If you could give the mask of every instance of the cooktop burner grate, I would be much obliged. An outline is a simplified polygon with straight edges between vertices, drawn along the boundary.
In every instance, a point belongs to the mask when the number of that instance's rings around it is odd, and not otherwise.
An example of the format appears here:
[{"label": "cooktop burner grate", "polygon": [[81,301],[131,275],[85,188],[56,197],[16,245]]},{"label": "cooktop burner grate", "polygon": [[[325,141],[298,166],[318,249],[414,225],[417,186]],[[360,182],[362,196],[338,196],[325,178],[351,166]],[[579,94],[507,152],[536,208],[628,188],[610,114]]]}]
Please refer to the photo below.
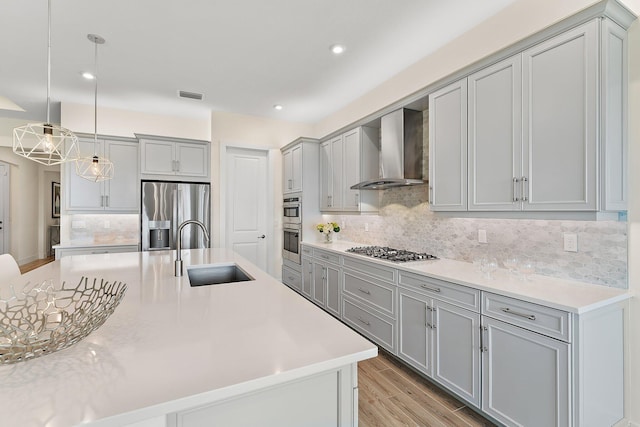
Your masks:
[{"label": "cooktop burner grate", "polygon": [[422,260],[432,260],[439,259],[435,256],[430,254],[413,252],[405,250],[378,246],[365,246],[363,247],[355,247],[346,250],[348,252],[385,260],[395,262],[419,261]]}]

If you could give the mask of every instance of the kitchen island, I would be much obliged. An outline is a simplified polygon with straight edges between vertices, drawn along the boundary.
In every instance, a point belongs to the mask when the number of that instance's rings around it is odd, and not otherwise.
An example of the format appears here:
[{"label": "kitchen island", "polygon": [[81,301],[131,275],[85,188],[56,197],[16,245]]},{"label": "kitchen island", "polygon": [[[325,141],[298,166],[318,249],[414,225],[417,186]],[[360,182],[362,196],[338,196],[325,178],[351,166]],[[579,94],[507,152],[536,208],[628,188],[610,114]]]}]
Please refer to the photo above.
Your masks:
[{"label": "kitchen island", "polygon": [[174,277],[174,251],[69,256],[23,275],[21,280],[35,282],[45,281],[76,283],[84,276],[128,283],[127,292],[121,304],[102,327],[74,346],[46,356],[13,365],[0,366],[0,409],[3,426],[112,426],[133,425],[142,427],[216,425],[357,425],[357,362],[377,355],[377,347],[233,252],[222,249],[200,249],[183,251],[184,268],[198,264],[235,263],[256,280],[191,288],[186,270],[183,277]]}]

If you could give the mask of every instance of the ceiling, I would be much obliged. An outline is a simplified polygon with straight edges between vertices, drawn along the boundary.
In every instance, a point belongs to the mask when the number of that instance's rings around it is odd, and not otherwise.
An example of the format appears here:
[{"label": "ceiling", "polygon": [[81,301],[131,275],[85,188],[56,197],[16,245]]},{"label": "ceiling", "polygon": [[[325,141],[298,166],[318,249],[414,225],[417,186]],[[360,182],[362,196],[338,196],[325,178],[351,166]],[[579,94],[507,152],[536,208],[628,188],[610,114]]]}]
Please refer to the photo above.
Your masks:
[{"label": "ceiling", "polygon": [[[100,106],[176,116],[209,117],[211,109],[306,123],[318,122],[515,1],[510,0],[100,0],[52,0],[52,103],[65,102],[94,105],[93,83],[81,77],[81,72],[94,70],[94,45],[86,37],[91,32],[107,39],[99,48],[99,83],[98,102]],[[27,112],[0,111],[0,116],[45,120],[46,99],[47,0],[1,0],[0,8],[0,93],[24,108]],[[203,101],[177,98],[178,90],[203,93]],[[336,43],[346,45],[346,51],[340,56],[333,55],[328,47]],[[272,108],[276,103],[284,106],[279,112]]]}]

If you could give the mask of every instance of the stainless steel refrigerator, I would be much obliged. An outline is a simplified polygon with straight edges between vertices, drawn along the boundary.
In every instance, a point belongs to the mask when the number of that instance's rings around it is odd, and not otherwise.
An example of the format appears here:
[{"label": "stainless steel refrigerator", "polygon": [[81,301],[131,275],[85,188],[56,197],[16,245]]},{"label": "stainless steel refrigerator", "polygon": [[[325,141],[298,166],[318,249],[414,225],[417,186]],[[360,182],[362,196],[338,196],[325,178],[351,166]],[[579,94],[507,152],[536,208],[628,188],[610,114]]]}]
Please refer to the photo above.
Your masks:
[{"label": "stainless steel refrigerator", "polygon": [[[210,185],[206,183],[187,183],[160,181],[149,181],[143,180],[141,184],[141,247],[142,251],[176,249],[178,226],[184,221],[194,219],[202,222],[210,232]],[[183,228],[182,237],[182,248],[203,248],[209,246],[200,227],[189,224]]]}]

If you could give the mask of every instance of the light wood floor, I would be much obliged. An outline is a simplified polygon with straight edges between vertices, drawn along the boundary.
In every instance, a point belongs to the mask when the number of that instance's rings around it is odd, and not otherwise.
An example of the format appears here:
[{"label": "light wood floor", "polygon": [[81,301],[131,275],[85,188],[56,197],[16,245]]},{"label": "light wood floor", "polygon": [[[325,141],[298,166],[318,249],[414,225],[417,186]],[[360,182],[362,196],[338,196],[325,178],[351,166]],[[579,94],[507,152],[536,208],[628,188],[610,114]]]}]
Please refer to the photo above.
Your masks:
[{"label": "light wood floor", "polygon": [[378,357],[358,363],[359,411],[359,427],[425,426],[442,427],[459,426],[463,427],[496,426],[469,408],[463,403],[426,380],[380,349]]},{"label": "light wood floor", "polygon": [[19,267],[22,275],[23,274],[27,272],[54,261],[54,257],[53,256],[37,260],[23,265]]}]

